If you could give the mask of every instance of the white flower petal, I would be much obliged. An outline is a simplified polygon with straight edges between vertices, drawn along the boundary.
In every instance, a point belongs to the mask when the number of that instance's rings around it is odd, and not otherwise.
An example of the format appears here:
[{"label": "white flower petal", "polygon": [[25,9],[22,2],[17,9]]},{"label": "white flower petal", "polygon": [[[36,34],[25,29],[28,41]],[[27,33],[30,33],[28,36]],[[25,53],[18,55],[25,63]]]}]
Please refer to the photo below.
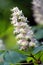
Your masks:
[{"label": "white flower petal", "polygon": [[36,46],[35,42],[32,42],[32,40],[29,44],[29,46]]},{"label": "white flower petal", "polygon": [[19,34],[15,37],[18,39],[24,38],[24,35],[20,33],[21,34]]},{"label": "white flower petal", "polygon": [[15,8],[11,9],[11,11],[18,12],[19,11],[18,7],[13,7]]},{"label": "white flower petal", "polygon": [[22,39],[18,41],[19,42],[17,43],[21,45],[24,46],[28,45],[28,41],[27,41],[23,39]]}]

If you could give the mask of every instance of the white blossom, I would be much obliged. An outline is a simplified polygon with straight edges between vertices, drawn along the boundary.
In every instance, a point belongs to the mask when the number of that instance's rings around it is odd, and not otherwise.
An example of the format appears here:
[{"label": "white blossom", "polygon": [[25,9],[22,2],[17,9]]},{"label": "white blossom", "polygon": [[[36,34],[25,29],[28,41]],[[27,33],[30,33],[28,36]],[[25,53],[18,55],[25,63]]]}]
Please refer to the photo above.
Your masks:
[{"label": "white blossom", "polygon": [[29,44],[29,46],[36,46],[36,44],[35,43],[31,41]]},{"label": "white blossom", "polygon": [[11,11],[13,12],[12,15],[12,19],[11,17],[12,21],[11,22],[15,28],[13,33],[16,34],[17,44],[20,45],[20,50],[25,49],[28,47],[34,46],[34,47],[38,46],[36,44],[36,41],[33,41],[33,39],[34,35],[32,29],[31,31],[31,27],[26,23],[28,22],[27,18],[23,15],[22,10],[20,11],[18,7],[14,7]]},{"label": "white blossom", "polygon": [[18,41],[18,44],[24,46],[28,45],[28,41],[24,40],[26,39],[22,39]]},{"label": "white blossom", "polygon": [[43,25],[43,0],[33,0],[32,5],[33,3],[33,16],[35,17],[35,21],[39,24]]},{"label": "white blossom", "polygon": [[15,24],[17,21],[17,17],[15,15],[14,17],[9,19],[13,20],[11,22],[11,24]]},{"label": "white blossom", "polygon": [[24,35],[20,33],[21,34],[19,34],[15,37],[18,39],[24,38]]}]

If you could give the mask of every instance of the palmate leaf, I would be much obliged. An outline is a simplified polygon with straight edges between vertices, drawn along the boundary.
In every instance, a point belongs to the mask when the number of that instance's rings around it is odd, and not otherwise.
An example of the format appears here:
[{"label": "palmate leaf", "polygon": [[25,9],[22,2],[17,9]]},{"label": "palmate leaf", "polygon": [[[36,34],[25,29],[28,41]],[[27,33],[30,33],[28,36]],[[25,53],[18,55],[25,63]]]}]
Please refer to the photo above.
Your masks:
[{"label": "palmate leaf", "polygon": [[37,54],[38,52],[43,51],[43,45],[35,48],[34,49],[32,53],[34,54]]},{"label": "palmate leaf", "polygon": [[21,61],[25,60],[27,57],[28,56],[26,56],[14,51],[9,51],[5,53],[4,56],[4,60],[5,62],[15,64],[20,62]]}]

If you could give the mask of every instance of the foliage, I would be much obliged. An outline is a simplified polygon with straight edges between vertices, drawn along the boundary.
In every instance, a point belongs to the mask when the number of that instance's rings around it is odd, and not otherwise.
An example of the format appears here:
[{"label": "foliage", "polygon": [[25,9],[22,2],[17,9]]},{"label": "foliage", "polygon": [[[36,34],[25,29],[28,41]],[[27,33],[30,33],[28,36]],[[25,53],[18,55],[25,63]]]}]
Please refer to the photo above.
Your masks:
[{"label": "foliage", "polygon": [[[27,0],[29,1],[25,0],[0,0],[0,39],[2,39],[3,40],[6,47],[6,50],[0,50],[0,57],[2,60],[2,57],[4,61],[2,61],[0,60],[1,61],[0,64],[1,65],[23,65],[23,62],[21,61],[27,61],[25,62],[29,64],[27,65],[29,65],[30,61],[32,63],[33,61],[34,65],[39,65],[37,64],[41,65],[39,64],[43,63],[43,45],[40,43],[43,42],[42,40],[43,38],[43,26],[37,25],[36,26],[34,25],[35,26],[31,25],[32,27],[33,32],[34,31],[35,38],[37,39],[39,44],[40,44],[40,46],[35,48],[29,48],[28,50],[24,51],[22,51],[18,50],[18,46],[16,44],[17,40],[16,39],[14,34],[13,36],[13,27],[10,23],[9,17],[10,18],[11,17],[10,14],[11,14],[10,10],[13,6],[17,6],[21,9],[23,10],[25,16],[28,16],[26,17],[31,18],[31,13],[32,15],[31,10],[31,3],[29,3],[33,0]],[[40,39],[41,41],[42,42],[39,41]],[[32,22],[33,22],[33,21],[32,20]],[[30,22],[30,24],[31,24],[31,23]]]}]

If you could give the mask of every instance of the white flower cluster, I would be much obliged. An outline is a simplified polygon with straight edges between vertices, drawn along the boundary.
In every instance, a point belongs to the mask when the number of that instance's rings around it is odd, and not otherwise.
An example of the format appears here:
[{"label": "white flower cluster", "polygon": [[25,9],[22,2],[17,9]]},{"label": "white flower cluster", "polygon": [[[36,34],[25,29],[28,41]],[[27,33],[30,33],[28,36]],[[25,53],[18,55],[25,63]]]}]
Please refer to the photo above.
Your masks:
[{"label": "white flower cluster", "polygon": [[0,39],[0,50],[5,50],[5,45],[4,47],[3,41],[4,40]]},{"label": "white flower cluster", "polygon": [[43,0],[33,0],[32,5],[33,3],[33,12],[35,19],[35,21],[39,24],[43,25]]},{"label": "white flower cluster", "polygon": [[15,29],[14,30],[14,34],[16,34],[17,42],[17,44],[21,45],[20,46],[20,50],[25,49],[28,47],[32,47],[30,46],[36,47],[37,45],[36,44],[37,42],[35,38],[34,40],[33,30],[32,32],[31,27],[26,23],[28,22],[27,18],[23,15],[22,10],[21,11],[17,8],[19,7],[15,7],[12,9],[10,10],[13,12],[12,15],[11,21],[12,19],[11,24],[13,24],[13,25]]}]

